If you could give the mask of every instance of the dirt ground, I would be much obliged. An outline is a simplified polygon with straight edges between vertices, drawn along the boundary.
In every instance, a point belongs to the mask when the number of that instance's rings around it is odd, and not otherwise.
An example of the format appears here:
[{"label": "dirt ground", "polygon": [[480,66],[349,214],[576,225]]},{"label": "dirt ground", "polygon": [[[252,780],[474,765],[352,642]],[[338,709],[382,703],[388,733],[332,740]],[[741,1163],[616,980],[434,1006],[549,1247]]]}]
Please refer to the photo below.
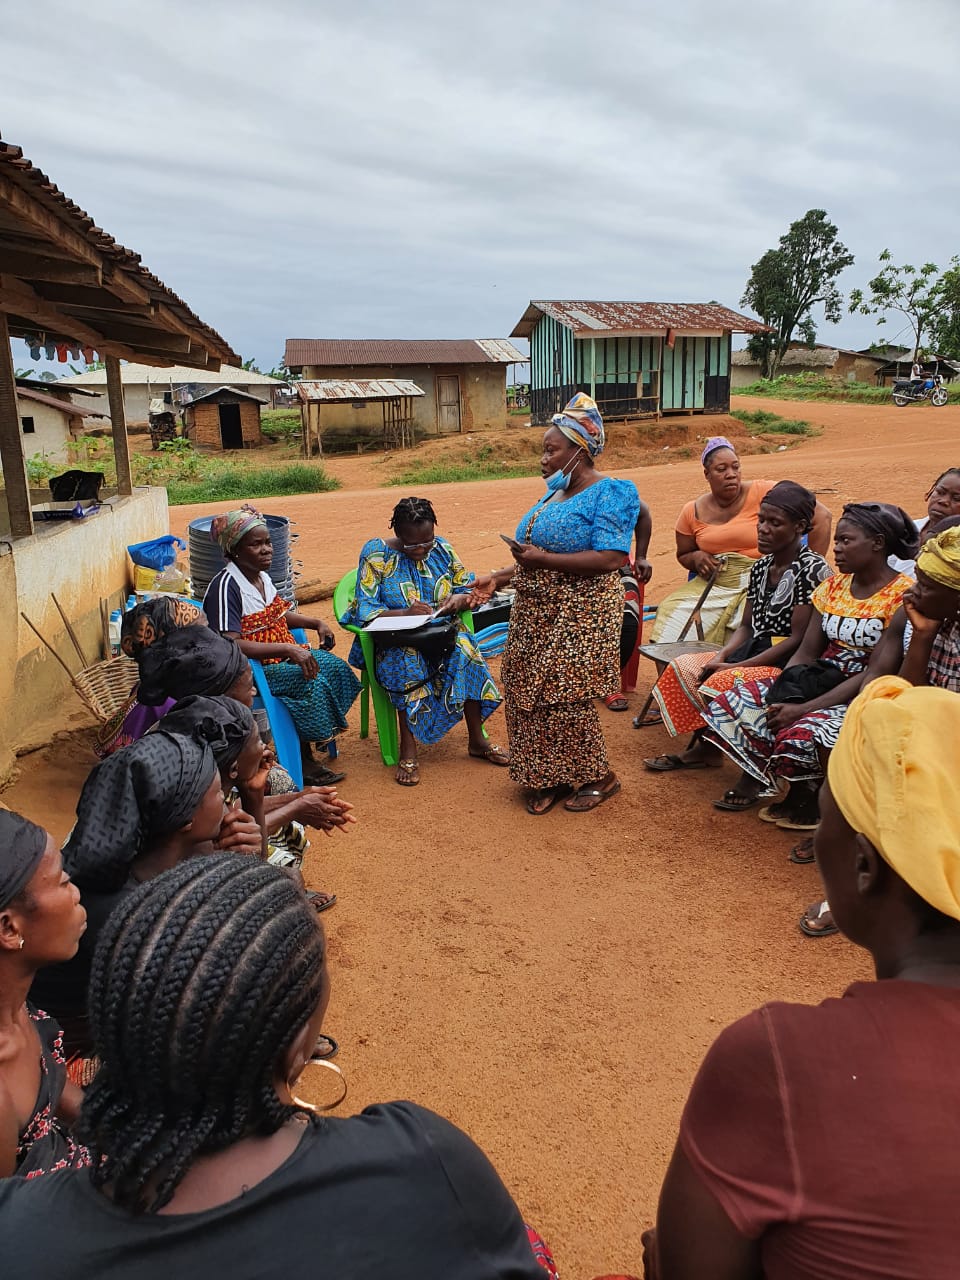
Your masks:
[{"label": "dirt ground", "polygon": [[[380,762],[375,739],[359,741],[357,707],[343,741],[341,793],[354,802],[360,823],[348,837],[316,838],[305,868],[309,883],[338,892],[338,904],[326,917],[333,989],[327,1028],[338,1038],[350,1088],[345,1113],[386,1098],[412,1098],[454,1119],[486,1149],[524,1212],[552,1244],[567,1280],[641,1268],[641,1232],[651,1221],[682,1105],[697,1065],[720,1028],[764,1000],[819,1000],[869,972],[864,957],[844,940],[808,941],[796,929],[797,916],[818,894],[817,872],[788,863],[789,836],[747,814],[721,814],[708,803],[732,781],[733,769],[665,776],[644,771],[640,758],[670,748],[662,729],[632,730],[630,715],[601,712],[623,793],[591,815],[528,816],[504,771],[467,759],[463,731],[422,752],[422,784],[404,791]],[[834,514],[851,498],[895,501],[919,516],[930,481],[957,458],[960,409],[759,402],[760,407],[818,423],[822,436],[743,463],[748,477],[795,478],[817,489]],[[369,457],[332,464],[346,487],[338,492],[261,503],[296,520],[305,575],[334,580],[354,565],[362,541],[386,530],[391,506],[405,491],[377,488]],[[442,530],[478,572],[505,563],[499,532],[509,532],[543,487],[534,479],[430,487]],[[22,778],[2,798],[63,836],[92,756],[72,736],[23,760]],[[697,461],[626,470],[654,511],[652,600],[679,583],[671,530],[679,506],[704,488]],[[182,507],[170,513],[175,532],[201,512]],[[501,712],[488,723],[493,740],[505,740]],[[633,709],[645,696],[649,672],[643,669]],[[700,420],[694,430],[711,433],[716,419]]]}]

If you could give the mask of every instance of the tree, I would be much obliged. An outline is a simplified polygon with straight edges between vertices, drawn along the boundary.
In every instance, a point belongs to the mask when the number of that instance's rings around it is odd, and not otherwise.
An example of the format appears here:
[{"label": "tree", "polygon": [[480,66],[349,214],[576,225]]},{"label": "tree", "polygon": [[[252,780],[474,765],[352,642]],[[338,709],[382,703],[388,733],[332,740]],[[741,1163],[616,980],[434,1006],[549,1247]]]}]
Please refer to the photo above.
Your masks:
[{"label": "tree", "polygon": [[850,292],[849,311],[867,315],[878,315],[877,325],[886,324],[886,312],[897,311],[907,318],[912,330],[914,360],[920,351],[922,337],[929,329],[943,306],[940,271],[936,264],[928,262],[917,268],[910,264],[894,265],[889,250],[885,249],[880,255],[881,270],[867,285],[868,294],[858,288]]},{"label": "tree", "polygon": [[825,210],[813,209],[791,224],[787,233],[780,237],[778,248],[768,250],[753,267],[740,304],[752,308],[772,332],[751,337],[747,347],[761,366],[761,377],[775,378],[789,344],[797,333],[810,347],[815,343],[816,329],[811,312],[814,306],[822,305],[826,320],[835,323],[840,320],[843,298],[835,283],[837,277],[855,258],[839,240],[837,227],[829,221]]},{"label": "tree", "polygon": [[939,308],[930,325],[930,340],[936,354],[960,361],[960,257],[954,256],[949,267],[941,275],[939,283]]}]

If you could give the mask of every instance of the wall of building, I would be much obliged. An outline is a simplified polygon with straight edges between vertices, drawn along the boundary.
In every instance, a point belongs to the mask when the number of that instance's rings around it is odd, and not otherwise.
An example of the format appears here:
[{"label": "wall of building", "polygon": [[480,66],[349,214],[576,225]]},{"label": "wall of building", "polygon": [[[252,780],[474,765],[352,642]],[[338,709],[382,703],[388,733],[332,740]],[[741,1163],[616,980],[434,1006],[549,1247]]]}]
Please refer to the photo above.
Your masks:
[{"label": "wall of building", "polygon": [[[34,454],[45,454],[49,460],[60,462],[68,460],[66,446],[70,438],[68,416],[51,407],[27,398],[18,398],[18,406],[25,457],[29,460]],[[23,418],[33,418],[34,433],[23,433]]]},{"label": "wall of building", "polygon": [[[188,408],[186,412],[186,425],[188,437],[194,445],[220,450],[222,445],[219,409],[219,403],[207,402]],[[260,407],[252,402],[239,400],[235,402],[240,407],[240,418],[244,447],[256,447],[262,443]],[[225,399],[223,403],[231,403]]]},{"label": "wall of building", "polygon": [[[124,384],[125,417],[128,425],[146,424],[148,420],[150,399],[160,398],[171,389],[168,383],[164,383],[159,376],[156,383],[146,384]],[[103,391],[95,397],[83,397],[83,407],[91,410],[109,415],[109,408],[105,385]],[[270,400],[271,388],[261,384],[247,385],[239,384],[230,384],[266,403]],[[100,391],[97,385],[85,385],[84,389],[88,391]],[[172,408],[176,413],[181,407],[175,400]],[[162,369],[158,369],[158,375],[162,374]],[[207,391],[215,389],[206,386]]]},{"label": "wall of building", "polygon": [[55,646],[72,671],[81,666],[51,597],[53,592],[69,618],[90,661],[103,657],[99,603],[102,597],[118,608],[120,593],[128,591],[131,574],[126,546],[170,532],[166,491],[158,488],[138,488],[132,497],[117,500],[86,521],[42,524],[34,536],[0,543],[0,590],[8,604],[8,626],[0,629],[0,783],[12,751],[37,737],[38,727],[62,718],[64,707],[81,706],[66,673],[20,617],[22,611]]},{"label": "wall of building", "polygon": [[[467,432],[498,428],[504,425],[506,405],[506,365],[485,363],[465,365],[418,365],[389,367],[375,366],[342,367],[306,366],[303,372],[303,380],[362,380],[373,379],[412,380],[425,394],[413,399],[414,430],[418,438],[439,435],[436,378],[449,375],[459,377],[461,409],[461,430]],[[370,440],[382,439],[382,410],[380,401],[367,401],[362,408],[354,408],[352,404],[323,404],[320,409],[321,432],[325,439],[329,433],[334,448],[338,437],[345,441],[363,438]]]}]

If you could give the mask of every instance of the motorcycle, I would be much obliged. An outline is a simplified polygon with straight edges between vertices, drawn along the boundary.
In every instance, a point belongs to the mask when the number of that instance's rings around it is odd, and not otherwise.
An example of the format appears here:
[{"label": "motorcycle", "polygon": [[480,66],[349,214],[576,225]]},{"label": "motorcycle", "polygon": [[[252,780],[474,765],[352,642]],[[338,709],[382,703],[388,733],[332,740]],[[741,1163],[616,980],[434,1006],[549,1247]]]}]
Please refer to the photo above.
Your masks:
[{"label": "motorcycle", "polygon": [[921,380],[915,381],[909,378],[899,378],[895,380],[892,389],[892,398],[895,405],[901,408],[912,402],[921,402],[927,399],[935,406],[941,407],[947,404],[948,396],[942,375],[931,376],[927,375]]}]

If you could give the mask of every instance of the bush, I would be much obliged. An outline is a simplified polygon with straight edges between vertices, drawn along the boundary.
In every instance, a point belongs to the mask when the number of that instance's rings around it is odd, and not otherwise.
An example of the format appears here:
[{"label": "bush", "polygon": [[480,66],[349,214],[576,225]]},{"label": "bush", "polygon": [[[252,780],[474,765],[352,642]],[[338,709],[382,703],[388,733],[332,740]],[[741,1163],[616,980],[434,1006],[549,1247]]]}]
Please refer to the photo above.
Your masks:
[{"label": "bush", "polygon": [[407,486],[536,476],[540,474],[539,464],[512,463],[485,458],[476,458],[457,462],[440,462],[415,464],[402,473],[385,482],[388,486]]},{"label": "bush", "polygon": [[173,505],[182,505],[218,501],[331,491],[340,488],[340,481],[327,474],[322,465],[305,463],[255,468],[221,463],[209,465],[201,479],[175,479],[166,481],[169,502]]},{"label": "bush", "polygon": [[261,411],[261,428],[264,436],[273,441],[288,441],[301,435],[302,426],[300,413],[298,409],[277,409]]},{"label": "bush", "polygon": [[[860,382],[838,383],[822,375],[806,372],[792,375],[782,375],[770,380],[759,380],[731,391],[733,395],[757,396],[784,399],[821,400],[861,403],[891,404],[891,387],[880,387]],[[960,403],[960,385],[954,384],[947,387],[950,403]]]},{"label": "bush", "polygon": [[732,410],[731,415],[746,425],[751,435],[771,433],[804,436],[816,433],[809,421],[794,419],[787,419],[777,414],[763,410],[748,411],[742,410]]}]

